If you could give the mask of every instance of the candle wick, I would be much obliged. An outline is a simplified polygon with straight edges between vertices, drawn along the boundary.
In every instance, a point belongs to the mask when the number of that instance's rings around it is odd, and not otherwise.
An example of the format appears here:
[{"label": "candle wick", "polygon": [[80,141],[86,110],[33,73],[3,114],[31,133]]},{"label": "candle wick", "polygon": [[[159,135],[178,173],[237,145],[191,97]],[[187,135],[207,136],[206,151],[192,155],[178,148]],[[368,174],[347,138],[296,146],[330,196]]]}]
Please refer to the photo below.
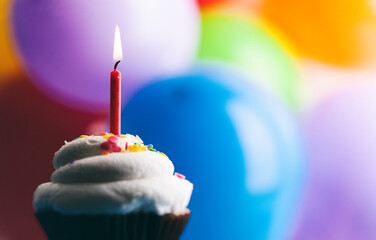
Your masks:
[{"label": "candle wick", "polygon": [[116,62],[114,68],[114,70],[116,70],[118,65],[121,61],[120,60]]}]

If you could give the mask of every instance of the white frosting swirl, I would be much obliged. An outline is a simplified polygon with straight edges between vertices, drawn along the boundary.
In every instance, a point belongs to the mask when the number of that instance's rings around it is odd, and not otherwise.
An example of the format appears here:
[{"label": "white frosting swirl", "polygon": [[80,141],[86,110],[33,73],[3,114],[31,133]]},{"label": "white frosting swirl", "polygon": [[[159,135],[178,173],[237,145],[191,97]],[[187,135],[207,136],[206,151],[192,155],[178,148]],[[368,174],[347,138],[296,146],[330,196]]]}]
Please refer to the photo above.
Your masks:
[{"label": "white frosting swirl", "polygon": [[[85,138],[81,138],[65,144],[55,154],[53,161],[56,170],[51,177],[51,182],[42,184],[35,190],[33,205],[37,211],[51,209],[68,214],[106,214],[125,213],[137,211],[150,211],[160,215],[176,212],[185,209],[189,202],[193,187],[189,181],[173,176],[174,166],[168,157],[157,152],[148,150],[136,152],[113,152],[106,155],[101,154],[106,151],[101,148],[101,144],[109,140],[101,136],[92,136]],[[125,138],[118,138],[118,145],[123,151],[128,146],[136,144],[144,146],[140,138],[127,134]]]}]

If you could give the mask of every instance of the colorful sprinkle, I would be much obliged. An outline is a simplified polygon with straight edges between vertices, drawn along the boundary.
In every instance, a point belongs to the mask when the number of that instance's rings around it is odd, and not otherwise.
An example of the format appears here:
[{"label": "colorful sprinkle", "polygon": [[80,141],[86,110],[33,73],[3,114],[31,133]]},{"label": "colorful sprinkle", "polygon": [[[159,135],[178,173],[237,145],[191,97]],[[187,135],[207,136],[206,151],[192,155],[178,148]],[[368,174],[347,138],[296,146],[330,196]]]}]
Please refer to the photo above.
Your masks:
[{"label": "colorful sprinkle", "polygon": [[[106,135],[108,136],[108,140],[100,144],[101,148],[105,150],[105,151],[114,152],[121,152],[121,150],[122,150],[120,146],[118,146],[119,138],[113,135],[112,136]],[[105,137],[107,136],[102,136]]]},{"label": "colorful sprinkle", "polygon": [[130,145],[128,148],[128,149],[130,152],[134,152],[137,150],[135,150],[137,146],[133,145]]},{"label": "colorful sprinkle", "polygon": [[130,145],[128,148],[130,152],[137,152],[144,151],[148,148],[145,146],[140,146],[134,145]]},{"label": "colorful sprinkle", "polygon": [[94,136],[103,136],[108,134],[105,132],[98,132],[100,133],[95,133]]},{"label": "colorful sprinkle", "polygon": [[121,151],[121,147],[120,147],[116,145],[114,147],[114,144],[111,148],[111,151],[114,152],[120,152]]},{"label": "colorful sprinkle", "polygon": [[186,179],[187,178],[183,175],[179,173],[175,172],[174,176],[175,176],[182,179]]},{"label": "colorful sprinkle", "polygon": [[111,146],[110,142],[106,141],[107,142],[103,142],[100,146],[103,150],[110,150]]},{"label": "colorful sprinkle", "polygon": [[[105,151],[100,154],[104,155],[108,155],[112,152],[139,152],[148,150],[154,152],[158,153],[166,157],[167,157],[164,153],[157,151],[152,144],[149,144],[145,146],[144,147],[142,139],[137,135],[135,137],[137,141],[133,145],[129,145],[128,141],[125,144],[125,150],[122,150],[120,146],[118,145],[119,143],[119,138],[125,138],[128,136],[126,135],[119,135],[115,136],[114,134],[110,133],[103,132],[99,132],[92,135],[91,136],[101,136],[103,138],[108,140],[102,143],[101,143],[100,147]],[[76,140],[82,138],[89,138],[90,136],[86,135],[81,135],[81,136],[73,140]],[[174,175],[176,175],[181,178],[185,176],[177,173]],[[68,144],[67,140],[63,143]]]},{"label": "colorful sprinkle", "polygon": [[119,141],[118,137],[114,136],[110,136],[112,137],[109,137],[108,142],[110,142],[112,144],[117,144]]}]

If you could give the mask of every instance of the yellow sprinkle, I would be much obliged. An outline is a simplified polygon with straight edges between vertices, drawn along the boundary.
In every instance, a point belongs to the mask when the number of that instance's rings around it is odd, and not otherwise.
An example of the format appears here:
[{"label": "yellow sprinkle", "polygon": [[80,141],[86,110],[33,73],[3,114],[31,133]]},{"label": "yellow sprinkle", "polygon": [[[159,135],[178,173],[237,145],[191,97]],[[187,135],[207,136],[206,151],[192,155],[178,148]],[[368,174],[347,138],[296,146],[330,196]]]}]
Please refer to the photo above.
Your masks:
[{"label": "yellow sprinkle", "polygon": [[112,136],[106,135],[104,136],[101,137],[107,139],[108,139]]},{"label": "yellow sprinkle", "polygon": [[122,150],[119,152],[128,152],[126,150]]},{"label": "yellow sprinkle", "polygon": [[88,136],[86,135],[81,135],[80,138],[88,138]]},{"label": "yellow sprinkle", "polygon": [[121,135],[120,138],[126,138],[126,135]]},{"label": "yellow sprinkle", "polygon": [[132,145],[128,147],[128,150],[131,152],[137,152],[146,150],[147,147],[146,146],[142,146]]},{"label": "yellow sprinkle", "polygon": [[113,136],[115,135],[112,133],[108,133],[108,135]]},{"label": "yellow sprinkle", "polygon": [[160,152],[160,154],[166,157],[167,157],[164,153]]}]

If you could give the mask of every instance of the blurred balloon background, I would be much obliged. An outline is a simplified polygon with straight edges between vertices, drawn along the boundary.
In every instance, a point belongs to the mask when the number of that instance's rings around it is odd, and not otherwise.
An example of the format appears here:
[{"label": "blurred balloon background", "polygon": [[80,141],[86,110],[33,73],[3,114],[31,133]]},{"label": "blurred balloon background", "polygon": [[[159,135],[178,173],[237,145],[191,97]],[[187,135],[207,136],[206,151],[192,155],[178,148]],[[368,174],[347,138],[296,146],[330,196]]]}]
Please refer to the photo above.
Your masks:
[{"label": "blurred balloon background", "polygon": [[177,171],[187,176],[195,185],[190,206],[192,216],[181,239],[188,239],[327,240],[376,240],[375,176],[376,96],[376,6],[374,1],[238,0],[119,0],[106,2],[97,0],[38,0],[0,0],[0,7],[0,178],[0,240],[47,239],[32,213],[32,194],[37,185],[50,180],[53,153],[65,142],[81,135],[108,130],[109,76],[113,66],[112,53],[115,24],[120,26],[125,61],[118,65],[123,77],[123,132],[140,135],[146,143],[152,143],[172,159]]},{"label": "blurred balloon background", "polygon": [[19,48],[19,53],[24,60],[24,66],[38,88],[46,94],[63,104],[86,110],[105,110],[109,103],[108,93],[109,85],[103,80],[108,78],[108,69],[112,67],[113,28],[117,23],[120,27],[127,61],[119,66],[119,70],[125,72],[129,80],[124,90],[123,98],[129,98],[133,92],[157,76],[167,76],[178,73],[189,67],[195,56],[198,43],[199,25],[199,19],[197,7],[191,0],[173,1],[175,0],[143,1],[128,1],[116,0],[105,4],[101,1],[82,0],[78,1],[52,1],[14,0],[12,20],[15,40]]},{"label": "blurred balloon background", "polygon": [[264,86],[287,101],[292,105],[296,107],[298,104],[297,96],[299,84],[298,70],[291,55],[288,54],[288,49],[282,45],[283,39],[265,25],[256,20],[246,16],[239,16],[232,14],[210,12],[202,15],[202,31],[200,49],[198,55],[199,59],[221,60],[230,63],[237,67],[249,72],[259,84]]},{"label": "blurred balloon background", "polygon": [[367,83],[353,88],[351,91],[346,91],[328,99],[305,117],[304,122],[307,139],[310,151],[312,179],[309,186],[306,205],[302,216],[301,227],[295,239],[376,239],[376,232],[373,226],[376,222],[375,192],[373,186],[375,179],[374,171],[376,167],[375,159],[376,155],[375,150],[376,127],[374,123],[376,115],[376,89],[374,83]]},{"label": "blurred balloon background", "polygon": [[[190,229],[185,232],[184,239],[199,239],[203,236],[209,236],[213,239],[242,239],[246,237],[253,239],[285,239],[289,234],[288,227],[294,224],[293,217],[297,211],[296,207],[299,203],[297,195],[301,194],[304,178],[305,157],[302,146],[301,135],[295,115],[291,110],[268,94],[250,83],[250,80],[233,70],[217,64],[218,65],[199,65],[185,75],[153,84],[140,91],[124,109],[123,120],[123,131],[137,132],[142,134],[144,141],[151,142],[160,149],[165,149],[174,161],[177,171],[183,171],[194,184],[195,193],[192,197],[190,207],[196,210],[191,219]],[[141,106],[151,106],[149,111],[140,111]]]}]

